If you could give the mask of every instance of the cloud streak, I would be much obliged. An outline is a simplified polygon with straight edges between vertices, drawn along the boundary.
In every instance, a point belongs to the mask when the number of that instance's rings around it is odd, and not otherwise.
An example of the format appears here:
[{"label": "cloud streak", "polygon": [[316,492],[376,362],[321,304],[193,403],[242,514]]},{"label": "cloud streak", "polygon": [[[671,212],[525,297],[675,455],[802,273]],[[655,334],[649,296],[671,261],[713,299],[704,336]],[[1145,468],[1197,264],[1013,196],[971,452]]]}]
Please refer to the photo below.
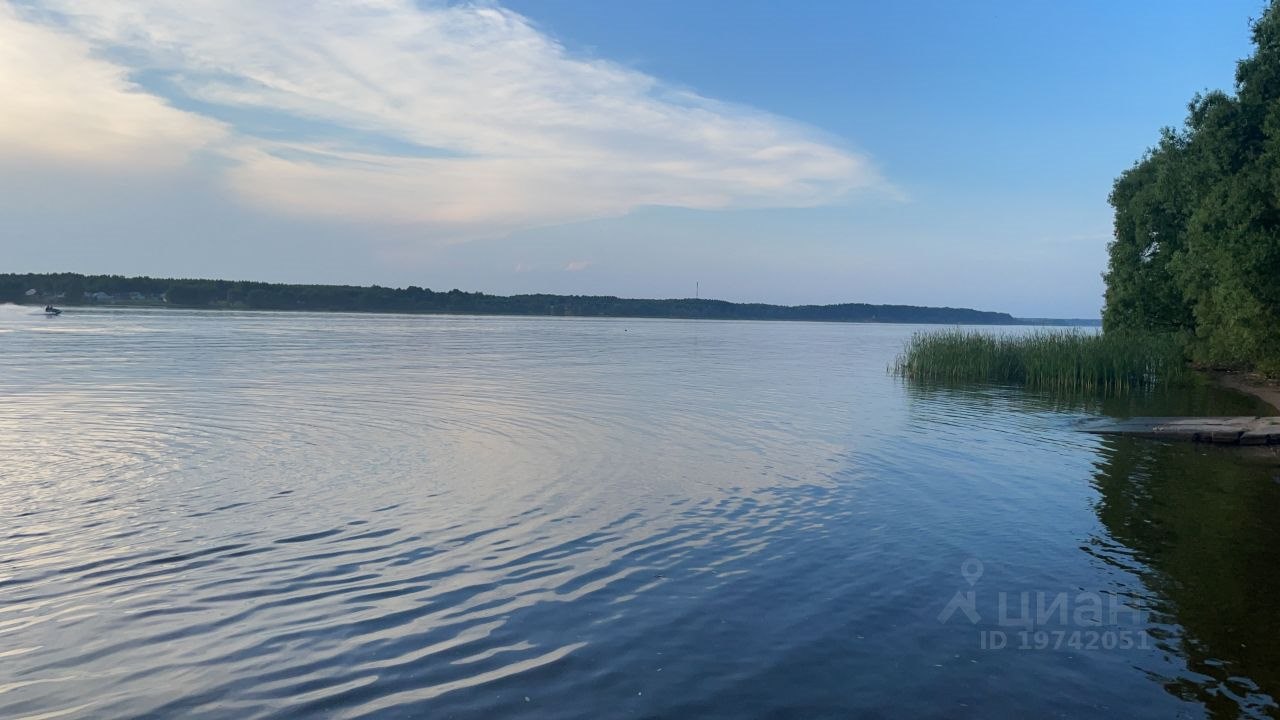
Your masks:
[{"label": "cloud streak", "polygon": [[92,57],[92,44],[81,38],[22,19],[11,5],[0,3],[0,97],[4,97],[4,108],[0,113],[0,152],[11,158],[40,157],[97,168],[125,165],[135,168],[171,167],[185,163],[192,152],[223,138],[228,133],[222,123],[174,108],[130,82],[126,68]]},{"label": "cloud streak", "polygon": [[649,204],[704,209],[813,206],[834,201],[852,191],[887,187],[868,160],[800,125],[750,108],[718,102],[607,61],[575,56],[523,17],[492,4],[418,6],[408,0],[313,1],[190,0],[181,4],[154,0],[84,3],[77,0],[37,0],[19,5],[0,5],[0,93],[20,100],[0,121],[0,154],[22,149],[70,160],[123,163],[140,155],[173,165],[204,151],[220,156],[222,178],[239,197],[272,210],[369,222],[420,225],[447,239],[463,239],[529,227],[618,215]]}]

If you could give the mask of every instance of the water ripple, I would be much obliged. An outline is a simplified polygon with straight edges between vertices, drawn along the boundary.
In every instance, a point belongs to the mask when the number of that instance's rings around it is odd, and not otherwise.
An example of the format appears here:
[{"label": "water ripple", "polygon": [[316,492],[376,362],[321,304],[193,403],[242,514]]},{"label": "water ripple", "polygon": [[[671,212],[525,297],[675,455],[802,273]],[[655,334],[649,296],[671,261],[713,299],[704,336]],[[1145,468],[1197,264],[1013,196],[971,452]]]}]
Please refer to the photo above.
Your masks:
[{"label": "water ripple", "polygon": [[[929,620],[954,589],[956,564],[983,550],[1003,558],[1009,583],[1063,582],[1114,589],[1149,607],[1176,639],[1175,609],[1147,578],[1159,555],[1098,525],[1091,476],[1110,455],[1096,438],[1070,432],[1077,411],[1022,407],[1007,390],[955,393],[912,390],[885,376],[883,368],[910,329],[830,325],[71,310],[55,321],[0,309],[0,714],[5,717],[715,716],[880,713],[932,694],[967,698],[972,677],[927,681],[938,665],[979,658],[998,675],[1012,659],[976,656],[969,635]],[[1105,679],[1103,697],[1127,693],[1137,716],[1187,708],[1150,675],[1187,679],[1190,671],[1145,657],[1122,672],[1095,655],[1074,672]],[[1017,688],[1042,687],[1065,676],[1055,659],[1024,657]],[[1223,679],[1219,687],[1265,705],[1266,688]],[[1015,694],[996,704],[1006,710],[1045,708]],[[1048,693],[1057,708],[1084,707]]]}]

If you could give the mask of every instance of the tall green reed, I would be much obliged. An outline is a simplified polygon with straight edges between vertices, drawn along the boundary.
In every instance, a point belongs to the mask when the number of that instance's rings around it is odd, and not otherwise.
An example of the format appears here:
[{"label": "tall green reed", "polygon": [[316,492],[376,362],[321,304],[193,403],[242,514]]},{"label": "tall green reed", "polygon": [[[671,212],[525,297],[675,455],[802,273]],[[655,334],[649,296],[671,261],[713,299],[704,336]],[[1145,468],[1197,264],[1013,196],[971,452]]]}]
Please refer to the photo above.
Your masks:
[{"label": "tall green reed", "polygon": [[1181,347],[1174,336],[1121,333],[1094,333],[1071,329],[1037,330],[1020,334],[1001,334],[972,330],[953,329],[915,333],[890,368],[894,373],[903,377],[926,382],[986,382],[1021,384],[1033,388],[1059,391],[1121,393],[1162,384],[1179,384],[1189,377]]}]

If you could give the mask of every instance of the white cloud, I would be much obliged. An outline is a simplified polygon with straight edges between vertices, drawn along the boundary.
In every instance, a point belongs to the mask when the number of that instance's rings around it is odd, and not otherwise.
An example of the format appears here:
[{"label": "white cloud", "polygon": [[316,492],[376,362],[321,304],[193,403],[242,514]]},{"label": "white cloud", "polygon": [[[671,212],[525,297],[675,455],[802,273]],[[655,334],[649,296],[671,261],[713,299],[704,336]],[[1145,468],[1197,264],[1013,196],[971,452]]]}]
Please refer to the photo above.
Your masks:
[{"label": "white cloud", "polygon": [[577,272],[585,270],[593,264],[589,261],[581,260],[576,260],[568,262],[563,269],[568,272]]},{"label": "white cloud", "polygon": [[[867,160],[785,119],[672,88],[650,76],[605,61],[575,57],[520,16],[491,4],[418,7],[410,0],[223,0],[82,2],[78,0],[44,0],[21,21],[8,6],[0,14],[1,91],[16,88],[34,99],[18,119],[0,119],[0,140],[21,136],[62,154],[88,153],[101,117],[121,139],[117,156],[156,144],[171,158],[215,140],[221,123],[177,110],[128,82],[129,72],[167,80],[178,104],[233,121],[234,134],[217,147],[231,161],[224,178],[240,196],[268,207],[307,215],[425,225],[446,236],[459,238],[625,213],[642,205],[706,208],[819,205],[859,188],[883,188],[884,183]],[[284,130],[267,134],[250,121],[257,116]],[[38,133],[41,121],[57,126],[57,132]]]},{"label": "white cloud", "polygon": [[0,155],[7,157],[51,157],[59,161],[93,165],[125,164],[131,167],[173,166],[184,163],[191,152],[224,136],[223,124],[174,109],[157,97],[138,90],[121,67],[93,58],[88,41],[21,19],[11,5],[0,3],[0,111]]}]

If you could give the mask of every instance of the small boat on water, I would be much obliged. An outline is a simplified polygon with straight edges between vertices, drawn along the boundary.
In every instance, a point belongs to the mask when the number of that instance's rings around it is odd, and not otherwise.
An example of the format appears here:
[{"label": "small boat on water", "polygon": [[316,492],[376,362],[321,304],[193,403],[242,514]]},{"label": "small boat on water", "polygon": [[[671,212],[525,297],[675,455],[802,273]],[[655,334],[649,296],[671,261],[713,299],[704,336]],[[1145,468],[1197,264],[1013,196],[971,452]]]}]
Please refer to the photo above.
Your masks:
[{"label": "small boat on water", "polygon": [[56,308],[51,305],[47,305],[45,309],[44,308],[44,313],[49,316],[56,316],[62,314],[62,310]]}]

